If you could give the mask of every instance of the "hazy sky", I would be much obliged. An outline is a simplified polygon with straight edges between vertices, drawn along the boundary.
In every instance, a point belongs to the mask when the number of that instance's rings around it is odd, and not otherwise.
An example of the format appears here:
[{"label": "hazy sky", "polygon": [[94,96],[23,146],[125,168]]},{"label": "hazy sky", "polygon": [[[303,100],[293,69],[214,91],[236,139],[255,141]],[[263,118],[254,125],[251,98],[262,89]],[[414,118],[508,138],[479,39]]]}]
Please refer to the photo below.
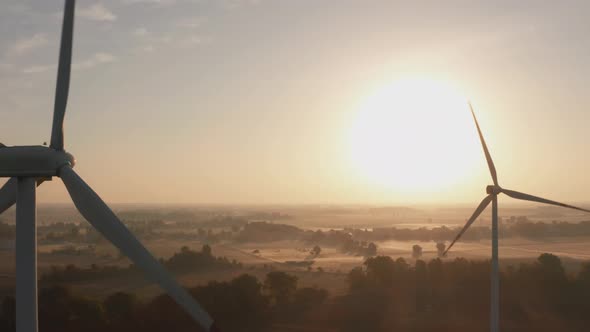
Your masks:
[{"label": "hazy sky", "polygon": [[[590,201],[589,113],[590,5],[587,1],[403,1],[398,1],[160,0],[77,1],[72,79],[66,122],[66,148],[79,160],[75,170],[108,202],[209,203],[427,203],[478,202],[484,194],[484,185],[491,183],[469,113],[461,111],[465,121],[447,121],[442,107],[434,118],[409,115],[410,110],[396,108],[391,131],[404,127],[409,138],[395,137],[377,148],[396,160],[391,172],[396,174],[417,169],[438,185],[431,187],[372,183],[356,169],[351,150],[351,131],[366,98],[393,81],[420,76],[450,84],[473,102],[497,167],[502,186],[568,202]],[[39,144],[49,140],[63,2],[6,0],[0,2],[0,141],[8,145]],[[63,185],[56,179],[39,190],[40,201],[63,202],[69,200]],[[437,181],[449,176],[441,165],[462,154],[469,165],[450,181]],[[446,133],[452,133],[465,144],[444,147]],[[431,144],[414,145],[413,133]],[[400,153],[410,145],[417,158]],[[405,122],[405,118],[423,121],[423,128],[414,121]]]}]

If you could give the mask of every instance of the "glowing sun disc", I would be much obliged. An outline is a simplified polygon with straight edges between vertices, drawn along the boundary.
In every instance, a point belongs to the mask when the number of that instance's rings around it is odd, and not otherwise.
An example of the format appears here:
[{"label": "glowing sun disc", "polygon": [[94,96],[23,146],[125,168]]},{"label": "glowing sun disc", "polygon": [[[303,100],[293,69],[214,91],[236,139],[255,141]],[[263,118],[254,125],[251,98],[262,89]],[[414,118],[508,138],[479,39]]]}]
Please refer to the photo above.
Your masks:
[{"label": "glowing sun disc", "polygon": [[350,154],[354,167],[363,178],[375,185],[411,191],[435,191],[442,190],[455,184],[471,172],[481,154],[477,147],[473,124],[468,108],[466,99],[450,85],[439,81],[424,79],[405,79],[393,82],[369,96],[362,102],[350,131]]}]

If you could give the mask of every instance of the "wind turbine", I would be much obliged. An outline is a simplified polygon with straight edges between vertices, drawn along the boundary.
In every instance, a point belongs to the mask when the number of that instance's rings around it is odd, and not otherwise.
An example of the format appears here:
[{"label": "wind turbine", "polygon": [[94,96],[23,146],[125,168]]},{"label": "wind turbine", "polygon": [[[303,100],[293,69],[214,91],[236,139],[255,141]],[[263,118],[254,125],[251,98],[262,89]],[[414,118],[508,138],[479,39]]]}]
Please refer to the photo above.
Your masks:
[{"label": "wind turbine", "polygon": [[531,195],[503,188],[499,185],[496,170],[471,104],[469,102],[469,106],[475,122],[486,159],[493,182],[493,185],[488,185],[486,188],[487,195],[478,206],[463,228],[458,234],[443,254],[445,257],[446,254],[491,202],[492,204],[492,260],[491,283],[490,332],[499,332],[499,274],[498,251],[498,207],[497,196],[502,193],[516,199],[548,204],[574,209],[590,213],[590,210],[584,209]]},{"label": "wind turbine", "polygon": [[218,331],[213,320],[184,288],[178,284],[164,268],[134,236],[101,199],[74,171],[75,158],[64,150],[63,125],[68,95],[71,66],[75,0],[66,0],[64,11],[51,141],[50,146],[20,146],[6,147],[0,143],[0,177],[11,177],[0,190],[0,214],[16,202],[16,326],[18,332],[34,332],[38,331],[37,311],[36,186],[56,176],[62,179],[76,207],[86,220],[145,272],[148,277],[157,283],[207,331]]}]

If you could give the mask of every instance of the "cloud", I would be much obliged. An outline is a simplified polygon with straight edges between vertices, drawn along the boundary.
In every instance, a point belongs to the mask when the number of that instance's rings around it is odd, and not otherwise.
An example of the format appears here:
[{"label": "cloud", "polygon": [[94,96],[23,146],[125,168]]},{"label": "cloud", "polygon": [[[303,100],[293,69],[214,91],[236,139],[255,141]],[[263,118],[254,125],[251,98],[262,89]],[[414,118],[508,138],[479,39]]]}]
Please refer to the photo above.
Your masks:
[{"label": "cloud", "polygon": [[190,36],[186,38],[182,40],[181,40],[179,45],[182,47],[192,47],[197,46],[203,43],[203,38],[202,38],[198,36]]},{"label": "cloud", "polygon": [[0,63],[0,72],[4,72],[11,71],[14,67],[14,65],[10,63]]},{"label": "cloud", "polygon": [[180,28],[191,29],[195,29],[202,26],[202,25],[205,21],[205,18],[200,17],[196,17],[196,18],[183,19],[176,23],[176,26]]},{"label": "cloud", "polygon": [[247,6],[255,6],[260,4],[262,0],[225,0],[223,3],[225,8],[231,10],[244,7]]},{"label": "cloud", "polygon": [[133,4],[150,4],[160,6],[164,6],[171,5],[176,3],[176,0],[123,0],[123,3],[132,5]]},{"label": "cloud", "polygon": [[45,34],[41,33],[37,33],[31,37],[18,40],[8,49],[7,55],[22,55],[28,53],[45,45],[49,42]]},{"label": "cloud", "polygon": [[140,27],[133,30],[133,34],[136,36],[143,37],[148,35],[149,34],[148,30],[144,27]]},{"label": "cloud", "polygon": [[[171,44],[177,41],[177,39],[173,39],[171,36],[167,35],[160,36],[154,35],[148,32],[146,35],[138,35],[141,37],[141,41],[138,46],[138,50],[146,52],[153,52],[161,48]],[[133,32],[137,35],[137,33]]]},{"label": "cloud", "polygon": [[150,38],[150,39],[152,43],[163,44],[168,44],[174,41],[172,37],[168,35],[163,35],[165,36],[154,37]]},{"label": "cloud", "polygon": [[91,57],[81,62],[76,63],[72,64],[72,69],[74,70],[87,69],[92,68],[99,65],[109,63],[116,61],[116,57],[114,55],[107,53],[96,53]]},{"label": "cloud", "polygon": [[117,19],[113,12],[108,9],[102,4],[97,3],[88,7],[80,8],[77,12],[78,16],[91,20],[98,21],[113,21]]},{"label": "cloud", "polygon": [[[110,63],[116,61],[116,57],[112,54],[99,52],[93,55],[89,58],[83,61],[72,64],[72,69],[75,70],[87,69],[95,67],[102,64]],[[45,72],[52,69],[57,67],[54,65],[33,65],[23,69],[22,72],[26,74],[32,74]]]},{"label": "cloud", "polygon": [[22,72],[26,74],[30,74],[39,73],[45,72],[55,67],[54,65],[34,65],[23,69]]}]

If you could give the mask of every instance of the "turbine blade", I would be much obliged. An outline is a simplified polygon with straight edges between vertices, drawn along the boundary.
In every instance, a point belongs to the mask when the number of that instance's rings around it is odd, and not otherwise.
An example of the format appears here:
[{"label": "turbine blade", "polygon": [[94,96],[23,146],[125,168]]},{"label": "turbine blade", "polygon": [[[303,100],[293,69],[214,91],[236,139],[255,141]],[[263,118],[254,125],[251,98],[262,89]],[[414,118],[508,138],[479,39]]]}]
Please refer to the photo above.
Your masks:
[{"label": "turbine blade", "polygon": [[[2,213],[16,203],[17,191],[17,178],[13,177],[8,180],[2,188],[0,188],[0,214]],[[36,183],[37,187],[41,185],[46,179],[37,179]]]},{"label": "turbine blade", "polygon": [[13,177],[8,180],[0,190],[0,214],[2,213],[16,203],[17,187],[17,178]]},{"label": "turbine blade", "polygon": [[484,152],[486,159],[494,184],[497,186],[498,184],[496,169],[488,149],[476,117],[472,106],[470,102],[469,101],[469,106],[476,125],[480,139]]},{"label": "turbine blade", "polygon": [[75,205],[82,215],[104,236],[109,240],[147,274],[150,279],[156,282],[208,332],[214,327],[212,318],[201,307],[189,293],[175,281],[173,277],[164,268],[147,250],[124,225],[94,191],[68,166],[64,166],[60,171],[60,176],[66,187]]},{"label": "turbine blade", "polygon": [[443,254],[444,257],[447,253],[465,232],[474,222],[485,209],[489,204],[492,200],[492,195],[487,195],[481,202],[467,222],[463,228],[458,234]]},{"label": "turbine blade", "polygon": [[50,147],[57,150],[63,150],[64,146],[64,139],[63,126],[68,96],[70,80],[71,64],[73,36],[75,3],[75,0],[66,0],[65,2],[60,49],[58,71],[54,109],[54,113],[51,138]]},{"label": "turbine blade", "polygon": [[502,192],[511,197],[517,199],[536,202],[564,207],[582,211],[590,213],[590,210],[585,209],[566,204],[546,199],[531,195],[511,190],[506,189],[502,189]]}]

